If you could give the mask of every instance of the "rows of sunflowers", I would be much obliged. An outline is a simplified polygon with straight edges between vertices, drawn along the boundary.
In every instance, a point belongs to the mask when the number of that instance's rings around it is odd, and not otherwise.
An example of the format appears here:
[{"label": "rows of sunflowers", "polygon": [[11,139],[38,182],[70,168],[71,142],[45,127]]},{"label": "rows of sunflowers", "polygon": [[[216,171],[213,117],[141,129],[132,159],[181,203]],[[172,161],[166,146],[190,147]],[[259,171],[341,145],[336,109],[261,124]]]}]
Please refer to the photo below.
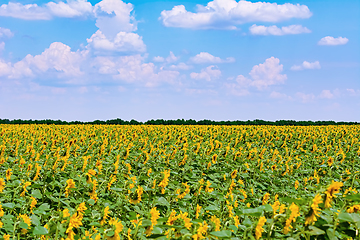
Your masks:
[{"label": "rows of sunflowers", "polygon": [[68,126],[50,125],[0,125],[0,239],[70,239],[196,239],[359,239],[360,219],[360,126],[281,127],[277,126],[158,126],[72,125]]}]

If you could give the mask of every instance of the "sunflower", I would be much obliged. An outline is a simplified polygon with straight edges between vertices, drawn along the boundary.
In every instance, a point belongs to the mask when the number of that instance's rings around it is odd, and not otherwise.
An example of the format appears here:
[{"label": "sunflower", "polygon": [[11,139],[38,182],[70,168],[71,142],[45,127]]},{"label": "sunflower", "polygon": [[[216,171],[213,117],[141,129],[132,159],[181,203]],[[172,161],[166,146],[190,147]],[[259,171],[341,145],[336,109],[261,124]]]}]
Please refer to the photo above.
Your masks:
[{"label": "sunflower", "polygon": [[342,182],[335,182],[333,181],[332,183],[327,189],[325,193],[325,207],[328,208],[332,205],[331,204],[332,198],[336,198],[335,194],[339,193],[340,188],[344,185],[343,184]]}]

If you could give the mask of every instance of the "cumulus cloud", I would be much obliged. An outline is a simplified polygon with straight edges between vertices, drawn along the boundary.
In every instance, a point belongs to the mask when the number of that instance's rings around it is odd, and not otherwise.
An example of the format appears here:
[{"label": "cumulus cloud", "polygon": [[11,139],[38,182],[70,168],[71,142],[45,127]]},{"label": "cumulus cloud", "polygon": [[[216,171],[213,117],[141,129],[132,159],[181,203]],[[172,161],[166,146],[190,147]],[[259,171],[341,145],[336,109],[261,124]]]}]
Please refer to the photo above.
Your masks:
[{"label": "cumulus cloud", "polygon": [[169,56],[165,59],[167,63],[172,63],[177,61],[181,58],[180,57],[176,57],[171,50]]},{"label": "cumulus cloud", "polygon": [[294,71],[297,71],[307,69],[320,69],[321,67],[319,61],[311,62],[304,61],[301,65],[293,65],[290,69]]},{"label": "cumulus cloud", "polygon": [[52,16],[69,18],[78,17],[88,15],[92,13],[93,7],[90,2],[87,2],[87,0],[67,0],[67,4],[61,1],[57,3],[53,2],[50,2],[45,5],[48,9],[50,13]]},{"label": "cumulus cloud", "polygon": [[91,4],[85,0],[67,0],[66,3],[61,1],[57,3],[53,2],[46,3],[42,6],[35,4],[25,4],[9,2],[8,4],[2,4],[0,7],[0,16],[10,17],[22,19],[27,20],[49,20],[55,17],[61,17],[70,18],[83,16],[91,14],[93,8]]},{"label": "cumulus cloud", "polygon": [[133,10],[133,5],[130,3],[125,3],[120,0],[103,0],[94,5],[94,12],[96,19],[96,25],[103,34],[111,41],[116,38],[117,34],[120,32],[131,32],[137,30],[137,25],[134,17],[131,13]]},{"label": "cumulus cloud", "polygon": [[356,89],[346,89],[347,93],[351,95],[349,96],[360,96],[360,89],[354,90]]},{"label": "cumulus cloud", "polygon": [[5,37],[10,38],[14,36],[13,32],[9,29],[0,27],[0,38],[4,38]]},{"label": "cumulus cloud", "polygon": [[108,39],[101,31],[102,30],[98,30],[87,40],[88,44],[88,47],[92,48],[99,51],[132,53],[142,52],[146,52],[146,45],[142,42],[142,37],[135,33],[119,32],[113,40]]},{"label": "cumulus cloud", "polygon": [[48,20],[52,18],[52,17],[49,11],[46,7],[41,7],[36,4],[28,4],[24,5],[20,3],[16,3],[10,2],[7,4],[2,4],[0,7],[0,16],[10,17],[22,19],[27,20]]},{"label": "cumulus cloud", "polygon": [[82,51],[72,52],[70,47],[60,42],[54,42],[46,49],[39,55],[33,56],[29,54],[22,60],[14,64],[11,75],[8,77],[13,78],[32,77],[46,72],[50,70],[54,70],[59,73],[58,76],[72,77],[76,77],[82,75],[83,73],[80,69],[80,65],[87,55],[87,51]]},{"label": "cumulus cloud", "polygon": [[185,63],[182,62],[176,65],[173,65],[169,66],[169,69],[176,70],[188,70],[194,67],[190,65],[188,65]]},{"label": "cumulus cloud", "polygon": [[335,38],[331,36],[327,36],[323,38],[318,42],[318,45],[331,45],[333,46],[338,45],[342,45],[346,44],[349,40],[345,37],[341,37]]},{"label": "cumulus cloud", "polygon": [[313,101],[315,99],[315,95],[313,94],[308,94],[300,92],[297,92],[296,95],[296,97],[302,101],[302,102],[307,103]]},{"label": "cumulus cloud", "polygon": [[287,94],[274,91],[272,93],[271,91],[270,98],[277,99],[289,100],[293,99],[289,96]]},{"label": "cumulus cloud", "polygon": [[323,90],[320,94],[319,98],[320,97],[321,98],[332,99],[334,96],[333,92],[332,94],[330,90]]},{"label": "cumulus cloud", "polygon": [[95,54],[107,54],[111,53],[134,54],[141,53],[146,51],[146,46],[143,41],[141,36],[131,31],[137,31],[136,21],[131,12],[133,11],[133,5],[130,3],[125,3],[121,0],[102,0],[94,6],[94,10],[93,10],[96,20],[96,25],[99,29],[87,40],[88,44],[88,48],[94,49]]},{"label": "cumulus cloud", "polygon": [[285,26],[280,28],[274,25],[272,26],[267,27],[262,25],[259,26],[255,24],[249,28],[251,34],[254,35],[273,35],[280,36],[284,35],[293,34],[310,33],[311,31],[307,28],[300,25],[295,25]]},{"label": "cumulus cloud", "polygon": [[0,59],[0,77],[3,76],[9,76],[7,75],[11,74],[12,67],[10,62],[6,62],[2,59]]},{"label": "cumulus cloud", "polygon": [[197,64],[214,63],[212,64],[219,63],[227,63],[234,62],[235,60],[235,58],[231,57],[226,58],[225,60],[220,58],[221,57],[216,57],[207,52],[201,52],[195,56],[190,58],[190,62]]},{"label": "cumulus cloud", "polygon": [[280,74],[283,70],[283,66],[278,58],[271,57],[271,58],[266,59],[264,63],[263,64],[255,65],[252,69],[249,74],[253,80],[250,84],[261,90],[271,85],[279,84],[283,84],[287,78],[287,74]]},{"label": "cumulus cloud", "polygon": [[96,68],[100,74],[107,74],[111,75],[114,80],[119,80],[131,83],[135,83],[142,84],[148,87],[153,87],[163,83],[175,84],[176,80],[179,75],[178,71],[165,70],[161,68],[156,67],[153,63],[145,63],[145,57],[138,54],[137,55],[114,57],[96,57],[91,65]]},{"label": "cumulus cloud", "polygon": [[159,56],[155,56],[153,59],[154,62],[164,62],[165,60],[163,57]]},{"label": "cumulus cloud", "polygon": [[61,1],[55,2],[49,2],[40,6],[36,4],[25,4],[9,2],[8,4],[2,4],[0,7],[0,16],[10,17],[28,20],[49,20],[55,17],[72,18],[77,17],[94,16],[96,19],[96,25],[108,38],[115,37],[118,32],[123,31],[127,32],[134,31],[137,29],[135,18],[131,13],[133,9],[133,5],[130,3],[125,3],[121,0],[103,0],[93,6],[91,3],[86,0],[68,0],[65,2]]},{"label": "cumulus cloud", "polygon": [[185,93],[186,93],[190,95],[196,94],[196,95],[200,94],[213,95],[217,95],[218,93],[217,91],[210,89],[201,89],[187,88],[186,90],[185,88]]},{"label": "cumulus cloud", "polygon": [[159,18],[165,27],[173,27],[197,29],[236,29],[237,25],[249,22],[254,22],[258,21],[265,22],[278,22],[288,20],[294,18],[309,18],[312,14],[306,5],[294,4],[287,3],[281,4],[265,2],[238,1],[232,0],[215,0],[208,2],[207,6],[199,5],[198,4],[196,12],[190,12],[186,10],[184,5],[178,5],[173,7],[172,10],[163,10]]},{"label": "cumulus cloud", "polygon": [[175,55],[172,51],[170,51],[169,56],[165,58],[164,57],[158,56],[154,57],[153,60],[155,62],[159,62],[172,63],[176,62],[181,58],[176,56]]},{"label": "cumulus cloud", "polygon": [[253,86],[259,90],[264,90],[269,86],[279,84],[283,84],[287,78],[287,74],[281,74],[283,70],[283,65],[281,64],[279,59],[274,57],[269,57],[271,58],[266,59],[264,63],[253,66],[253,67],[249,74],[250,76],[249,78],[239,74],[236,78],[236,83],[232,83],[226,84],[226,86],[230,92],[232,94],[240,96],[244,96],[250,94],[248,89]]},{"label": "cumulus cloud", "polygon": [[192,72],[190,75],[191,78],[199,80],[201,79],[205,79],[206,81],[210,81],[214,79],[218,78],[221,76],[221,72],[218,68],[217,70],[214,65],[211,65],[206,68],[202,69],[200,73]]},{"label": "cumulus cloud", "polygon": [[116,74],[117,72],[116,67],[116,63],[111,58],[102,56],[99,56],[95,58],[93,62],[93,66],[97,66],[98,72],[98,73],[103,74]]}]

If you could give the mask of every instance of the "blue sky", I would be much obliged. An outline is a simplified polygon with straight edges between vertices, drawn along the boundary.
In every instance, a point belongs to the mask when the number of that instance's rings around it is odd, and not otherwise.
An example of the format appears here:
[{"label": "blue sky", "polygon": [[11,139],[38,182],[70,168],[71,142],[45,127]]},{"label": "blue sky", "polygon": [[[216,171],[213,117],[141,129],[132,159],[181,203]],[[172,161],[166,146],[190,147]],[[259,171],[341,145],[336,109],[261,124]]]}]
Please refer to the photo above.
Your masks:
[{"label": "blue sky", "polygon": [[0,3],[0,118],[21,119],[102,120],[120,118],[125,120],[174,119],[251,120],[255,119],[274,120],[284,119],[311,120],[360,121],[360,2],[351,0],[337,1],[237,1],[233,0],[195,1],[171,1],[71,0],[65,1],[20,0]]}]

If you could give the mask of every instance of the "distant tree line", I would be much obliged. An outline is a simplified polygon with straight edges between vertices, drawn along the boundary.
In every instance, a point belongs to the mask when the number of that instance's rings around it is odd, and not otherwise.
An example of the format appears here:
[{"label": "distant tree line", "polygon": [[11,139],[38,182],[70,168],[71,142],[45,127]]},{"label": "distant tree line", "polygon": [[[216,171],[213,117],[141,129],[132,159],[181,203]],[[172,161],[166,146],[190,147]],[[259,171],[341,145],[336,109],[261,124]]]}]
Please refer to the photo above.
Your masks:
[{"label": "distant tree line", "polygon": [[186,120],[182,119],[172,120],[165,120],[161,119],[153,120],[149,120],[145,122],[141,122],[134,120],[127,121],[117,118],[118,119],[106,120],[107,121],[99,120],[95,120],[90,122],[74,121],[69,122],[60,120],[53,120],[49,119],[43,120],[28,120],[16,119],[12,120],[6,119],[0,119],[0,124],[44,124],[67,125],[80,124],[115,125],[141,125],[145,124],[150,125],[262,125],[285,126],[312,126],[335,125],[356,125],[360,124],[360,122],[346,122],[324,121],[304,121],[286,120],[268,121],[256,119],[257,120],[238,121],[240,120],[232,121],[220,121],[206,120],[206,119],[197,121],[192,119]]}]

